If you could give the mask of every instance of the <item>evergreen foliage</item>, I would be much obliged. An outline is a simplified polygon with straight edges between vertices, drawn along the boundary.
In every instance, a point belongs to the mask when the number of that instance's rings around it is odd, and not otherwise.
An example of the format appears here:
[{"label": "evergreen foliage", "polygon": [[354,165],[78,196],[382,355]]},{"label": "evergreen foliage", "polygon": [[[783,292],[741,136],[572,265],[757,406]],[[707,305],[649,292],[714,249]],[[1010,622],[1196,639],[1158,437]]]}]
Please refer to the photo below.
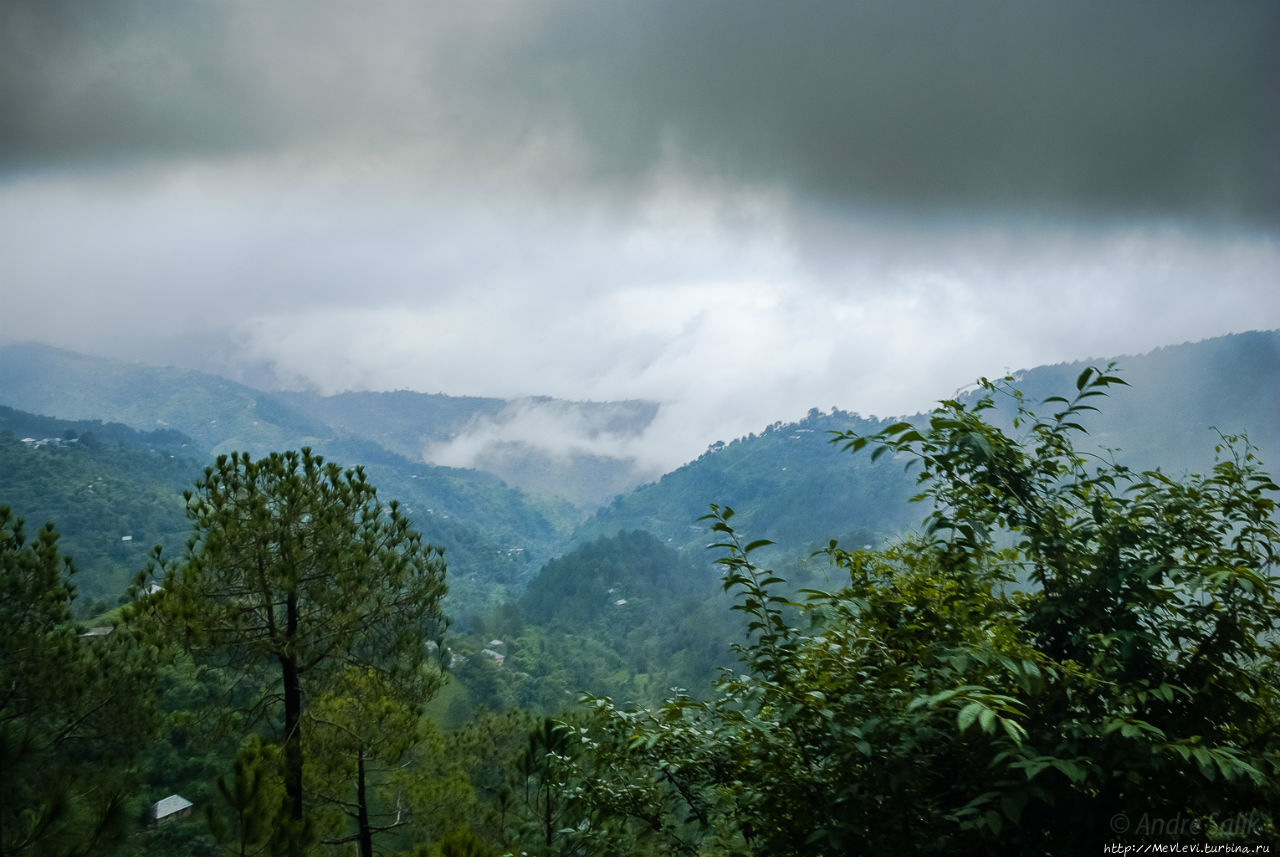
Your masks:
[{"label": "evergreen foliage", "polygon": [[108,633],[82,636],[71,616],[73,565],[59,553],[55,528],[47,524],[29,541],[21,521],[0,505],[0,624],[5,638],[0,650],[0,855],[83,855],[101,853],[125,835],[134,816],[130,800],[136,774],[133,761],[152,736],[157,716],[151,699],[151,667],[128,627],[120,626]]},{"label": "evergreen foliage", "polygon": [[[441,612],[445,567],[440,550],[423,542],[394,501],[383,507],[361,469],[344,470],[305,449],[254,461],[246,454],[219,457],[186,499],[194,534],[180,562],[163,568],[163,589],[139,602],[136,611],[154,620],[157,632],[177,639],[205,666],[255,688],[246,711],[245,730],[265,717],[278,744],[285,806],[273,829],[288,854],[300,854],[314,837],[332,837],[341,826],[318,827],[316,801],[356,810],[355,837],[363,854],[370,854],[375,823],[371,820],[365,764],[371,757],[396,762],[411,741],[392,733],[428,699],[443,678],[430,657],[446,624]],[[308,792],[305,771],[308,763],[326,769],[321,781],[330,783],[335,768],[344,771],[340,786],[353,792],[338,796],[325,786]]]},{"label": "evergreen foliage", "polygon": [[[480,634],[480,643],[458,640],[453,644],[460,660],[454,673],[469,692],[468,704],[500,712],[513,705],[538,714],[557,714],[582,691],[656,704],[674,687],[705,683],[731,654],[732,625],[725,613],[713,568],[694,564],[647,533],[632,532],[596,539],[547,564],[516,602],[494,612],[472,636]],[[464,718],[460,715],[447,721],[459,724]],[[496,666],[496,656],[503,657],[503,666]]]},{"label": "evergreen foliage", "polygon": [[649,533],[637,531],[598,539],[580,546],[570,553],[547,564],[518,600],[528,621],[554,629],[576,630],[595,625],[616,627],[621,623],[631,625],[654,621],[714,589],[716,579],[710,570],[694,564],[660,543]]}]

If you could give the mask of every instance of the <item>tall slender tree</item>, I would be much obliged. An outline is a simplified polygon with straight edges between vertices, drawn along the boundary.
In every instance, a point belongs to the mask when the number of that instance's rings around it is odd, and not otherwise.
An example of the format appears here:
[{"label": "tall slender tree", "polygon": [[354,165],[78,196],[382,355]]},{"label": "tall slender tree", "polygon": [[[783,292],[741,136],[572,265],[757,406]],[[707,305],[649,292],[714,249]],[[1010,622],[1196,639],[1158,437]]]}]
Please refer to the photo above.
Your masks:
[{"label": "tall slender tree", "polygon": [[428,694],[436,685],[401,679],[418,675],[439,649],[438,639],[447,624],[440,605],[446,590],[443,550],[424,542],[395,501],[383,506],[361,468],[345,470],[304,448],[253,461],[247,453],[220,456],[185,499],[194,531],[181,562],[165,567],[163,590],[153,598],[156,613],[202,663],[260,681],[246,712],[252,720],[264,718],[278,730],[285,798],[281,822],[286,854],[301,855],[314,833],[304,779],[304,757],[318,751],[318,742],[308,739],[307,708],[322,695],[332,695],[345,672],[376,673],[381,687],[415,687]]}]

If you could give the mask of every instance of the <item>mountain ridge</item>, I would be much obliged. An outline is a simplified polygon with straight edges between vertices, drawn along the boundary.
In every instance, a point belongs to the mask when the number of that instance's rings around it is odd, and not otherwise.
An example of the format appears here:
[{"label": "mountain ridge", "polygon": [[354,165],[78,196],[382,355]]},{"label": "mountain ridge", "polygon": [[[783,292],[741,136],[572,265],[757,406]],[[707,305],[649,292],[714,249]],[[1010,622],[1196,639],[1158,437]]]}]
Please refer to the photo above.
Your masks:
[{"label": "mountain ridge", "polygon": [[[559,437],[579,430],[589,439],[593,433],[633,437],[652,421],[659,405],[637,400],[618,402],[577,402],[534,396],[511,400],[402,391],[346,393],[325,397],[310,393],[263,391],[217,375],[175,367],[160,367],[95,357],[39,343],[0,345],[0,403],[26,412],[73,420],[96,419],[122,423],[140,430],[172,427],[189,435],[211,454],[245,450],[257,456],[279,449],[373,443],[406,458],[464,470],[487,471],[515,486],[548,497],[556,495],[582,508],[594,508],[641,481],[633,460],[596,452],[537,457],[537,447],[522,440],[520,429],[533,414]],[[459,451],[458,444],[479,432],[484,442]]]},{"label": "mountain ridge", "polygon": [[[712,445],[695,460],[619,494],[592,514],[512,488],[492,472],[436,466],[406,457],[365,435],[340,431],[307,408],[337,407],[344,402],[393,404],[400,416],[427,401],[412,394],[356,394],[345,400],[300,406],[301,399],[277,399],[221,379],[147,366],[107,384],[112,367],[95,367],[93,358],[35,345],[46,358],[46,373],[23,378],[12,347],[0,350],[0,432],[8,463],[0,472],[0,502],[27,506],[16,510],[38,524],[42,515],[76,521],[75,528],[93,528],[92,516],[66,497],[40,503],[40,461],[75,491],[90,485],[101,472],[70,467],[84,449],[32,448],[43,436],[95,435],[102,446],[129,445],[138,455],[190,460],[184,483],[163,489],[177,494],[194,480],[207,459],[241,432],[259,430],[259,453],[274,439],[287,449],[306,444],[344,465],[364,464],[381,497],[400,499],[428,539],[449,545],[454,599],[477,612],[519,593],[546,562],[581,545],[622,532],[644,532],[693,561],[709,564],[706,527],[698,521],[711,503],[735,507],[742,531],[808,552],[836,538],[847,544],[874,544],[910,526],[920,515],[905,502],[914,492],[913,479],[891,460],[844,454],[827,442],[834,430],[872,434],[891,421],[836,409],[811,412],[800,421],[772,423],[760,432]],[[1280,463],[1280,331],[1254,331],[1161,348],[1121,360],[1119,370],[1131,386],[1117,388],[1085,422],[1100,453],[1117,447],[1120,460],[1138,470],[1158,464],[1175,471],[1202,470],[1212,464],[1215,425],[1226,434],[1246,431],[1265,464]],[[1012,374],[1031,408],[1047,395],[1070,393],[1082,367],[1106,363],[1089,359],[1043,366]],[[63,420],[12,410],[12,390],[88,418],[92,403],[141,389],[141,404],[127,399],[90,418]],[[603,433],[614,416],[633,427],[645,419],[644,405],[625,404],[619,411],[596,411]],[[73,368],[60,384],[74,393],[62,404],[55,400],[59,385],[49,385],[49,365]],[[113,422],[119,413],[150,422],[147,434]],[[491,419],[508,405],[475,397],[487,405],[479,418]],[[377,408],[366,408],[364,430],[383,418]],[[991,417],[1008,425],[1010,400],[1004,403]],[[449,431],[477,417],[462,409]],[[130,533],[104,523],[103,539]],[[159,487],[138,487],[139,495],[158,496]],[[167,412],[181,425],[156,425]],[[150,458],[120,467],[151,468]],[[181,386],[193,378],[206,386],[193,390]],[[515,449],[516,460],[530,461],[530,453]],[[128,551],[113,542],[112,556]],[[975,391],[956,394],[971,403]],[[209,411],[220,403],[232,412]],[[68,534],[71,542],[90,534]]]},{"label": "mountain ridge", "polygon": [[[814,408],[804,419],[790,423],[776,422],[756,434],[711,446],[702,456],[620,497],[595,513],[575,531],[575,544],[620,531],[645,530],[677,549],[697,551],[705,544],[706,531],[692,524],[713,502],[739,510],[738,523],[752,537],[816,549],[833,537],[864,542],[914,522],[919,515],[905,504],[914,491],[914,480],[888,459],[872,463],[867,456],[852,456],[829,445],[830,432],[852,429],[868,435],[897,420],[924,421],[927,412],[895,418],[868,418],[836,408],[827,414]],[[1134,470],[1160,466],[1176,474],[1210,468],[1219,438],[1213,427],[1227,434],[1246,434],[1266,465],[1280,468],[1280,331],[1252,331],[1156,349],[1143,355],[1120,358],[1116,367],[1128,386],[1118,386],[1084,422],[1089,434],[1080,447],[1106,454],[1112,450]],[[1110,359],[1064,362],[1010,373],[1011,383],[1033,410],[1049,395],[1070,395],[1080,371],[1089,366],[1104,368]],[[996,422],[1011,429],[1012,397],[997,396]],[[958,393],[959,401],[973,403],[980,391]],[[840,508],[860,510],[851,517]]]}]

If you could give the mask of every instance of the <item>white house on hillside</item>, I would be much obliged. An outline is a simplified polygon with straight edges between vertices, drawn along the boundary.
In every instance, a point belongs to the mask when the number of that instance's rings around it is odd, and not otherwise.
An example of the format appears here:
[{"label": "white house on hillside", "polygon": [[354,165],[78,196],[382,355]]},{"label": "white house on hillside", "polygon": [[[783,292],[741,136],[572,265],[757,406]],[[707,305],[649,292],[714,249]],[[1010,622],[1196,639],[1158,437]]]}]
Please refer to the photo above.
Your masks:
[{"label": "white house on hillside", "polygon": [[152,805],[151,813],[154,824],[163,824],[188,818],[192,813],[193,803],[178,795],[174,794],[159,801]]}]

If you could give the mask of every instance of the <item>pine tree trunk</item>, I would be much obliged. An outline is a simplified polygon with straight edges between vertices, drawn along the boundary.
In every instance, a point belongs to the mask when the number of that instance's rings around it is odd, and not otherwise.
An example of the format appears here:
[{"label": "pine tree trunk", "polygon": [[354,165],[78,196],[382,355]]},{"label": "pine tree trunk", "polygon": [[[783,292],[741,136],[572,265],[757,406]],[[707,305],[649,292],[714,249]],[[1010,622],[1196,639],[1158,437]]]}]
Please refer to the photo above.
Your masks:
[{"label": "pine tree trunk", "polygon": [[298,601],[296,592],[291,592],[287,599],[287,641],[285,650],[280,656],[283,676],[285,710],[284,737],[284,772],[285,786],[290,815],[294,828],[289,844],[289,857],[301,857],[302,851],[301,837],[303,816],[303,757],[300,739],[301,701],[301,685],[296,653],[292,649],[292,643],[296,636],[298,620]]},{"label": "pine tree trunk", "polygon": [[357,772],[357,793],[359,840],[360,853],[361,857],[373,857],[373,840],[370,822],[366,791],[365,767],[363,749],[359,749],[357,759],[358,763]]}]

